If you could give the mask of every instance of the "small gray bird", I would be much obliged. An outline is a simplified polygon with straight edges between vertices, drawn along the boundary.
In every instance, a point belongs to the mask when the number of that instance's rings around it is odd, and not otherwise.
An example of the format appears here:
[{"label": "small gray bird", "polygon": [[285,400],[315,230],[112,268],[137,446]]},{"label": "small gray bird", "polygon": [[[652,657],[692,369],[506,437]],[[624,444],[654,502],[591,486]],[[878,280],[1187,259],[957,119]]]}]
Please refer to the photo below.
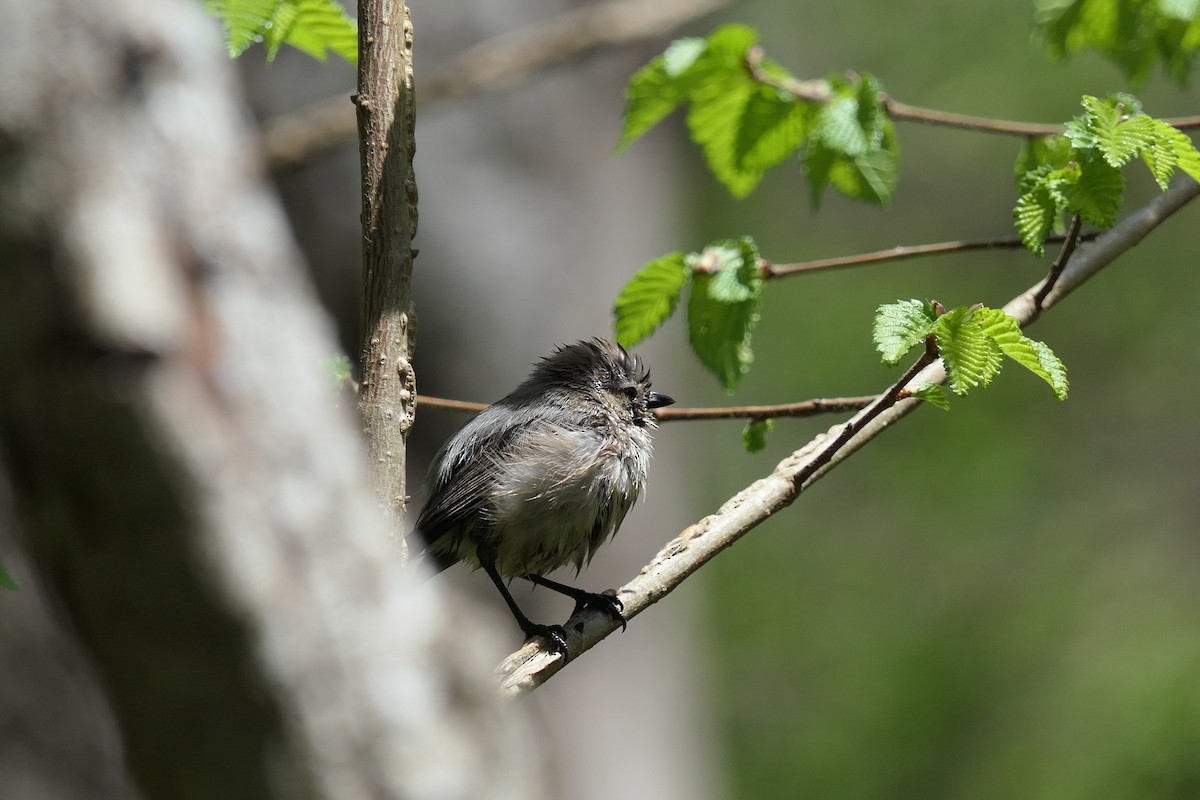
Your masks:
[{"label": "small gray bird", "polygon": [[650,390],[650,374],[639,358],[607,340],[595,339],[561,347],[537,364],[527,379],[509,395],[485,409],[454,435],[435,456],[427,482],[427,498],[414,530],[423,540],[437,572],[460,560],[485,571],[497,587],[526,637],[543,636],[565,657],[566,641],[562,626],[534,624],[518,607],[505,583],[518,576],[608,613],[625,625],[621,601],[614,596],[588,592],[544,578],[543,574],[570,563],[579,572],[600,545],[613,536],[645,485],[655,418],[653,409],[672,404],[674,399]]}]

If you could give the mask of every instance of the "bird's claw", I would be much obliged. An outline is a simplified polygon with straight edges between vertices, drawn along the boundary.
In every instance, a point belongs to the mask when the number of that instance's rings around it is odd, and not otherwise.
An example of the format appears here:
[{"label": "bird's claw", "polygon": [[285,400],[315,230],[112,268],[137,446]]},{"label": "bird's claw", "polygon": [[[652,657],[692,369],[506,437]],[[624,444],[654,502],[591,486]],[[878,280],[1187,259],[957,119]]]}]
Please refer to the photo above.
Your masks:
[{"label": "bird's claw", "polygon": [[588,593],[576,601],[575,613],[584,608],[592,608],[605,614],[621,625],[622,633],[627,629],[627,620],[623,614],[623,602],[613,593]]},{"label": "bird's claw", "polygon": [[532,623],[523,631],[526,635],[526,641],[538,637],[543,638],[546,642],[549,650],[562,656],[565,663],[569,658],[565,629],[560,625],[544,625]]}]

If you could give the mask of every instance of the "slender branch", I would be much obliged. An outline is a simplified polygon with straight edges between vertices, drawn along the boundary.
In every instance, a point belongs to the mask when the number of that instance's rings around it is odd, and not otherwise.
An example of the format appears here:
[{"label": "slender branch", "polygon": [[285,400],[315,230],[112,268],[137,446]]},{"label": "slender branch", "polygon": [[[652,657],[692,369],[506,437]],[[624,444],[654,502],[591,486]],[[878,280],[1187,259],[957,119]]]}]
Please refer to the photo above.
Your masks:
[{"label": "slender branch", "polygon": [[[835,426],[786,458],[769,474],[739,492],[713,514],[692,525],[668,542],[642,571],[618,591],[627,618],[632,618],[674,590],[682,581],[738,539],[792,502],[806,489],[921,403],[914,399],[902,399],[868,419],[874,410],[869,406],[844,425]],[[1177,182],[1170,190],[1125,219],[1072,257],[1041,307],[1047,310],[1138,242],[1173,213],[1200,194],[1200,186],[1189,178]],[[506,659],[498,668],[501,691],[512,697],[532,690],[563,668],[562,658],[531,641]],[[573,615],[565,626],[573,660],[619,627],[608,616],[587,609]],[[1034,302],[1041,282],[1008,303],[1003,310],[1026,326],[1038,316]],[[908,382],[910,387],[945,381],[945,370],[936,362],[925,367]],[[823,465],[811,466],[826,455],[826,443],[831,440],[843,442]]]},{"label": "slender branch", "polygon": [[918,122],[933,125],[980,132],[1030,138],[1055,135],[1062,132],[1063,124],[1050,124],[1028,123],[993,119],[918,107],[903,103],[885,95],[882,99],[885,110],[893,120]]},{"label": "slender branch", "polygon": [[825,413],[835,413],[860,409],[868,405],[875,400],[875,396],[855,397],[825,398],[787,404],[708,408],[664,408],[656,411],[657,419],[661,422],[704,420],[737,419],[761,420],[779,418],[796,418],[813,416]]},{"label": "slender branch", "polygon": [[[787,264],[775,264],[764,261],[760,264],[765,278],[776,278],[801,273],[829,270],[930,256],[982,250],[1015,249],[1023,247],[1023,243],[1018,235],[991,239],[954,241],[895,247],[862,254]],[[1100,232],[1089,232],[1080,235],[1080,241],[1090,241],[1098,236]],[[1066,241],[1067,235],[1057,234],[1046,239],[1049,243]]]},{"label": "slender branch", "polygon": [[[892,120],[908,121],[987,133],[1032,138],[1060,134],[1065,127],[1061,124],[1028,123],[987,118],[913,106],[883,94],[881,101]],[[798,99],[823,105],[834,98],[828,84],[825,80],[800,80],[787,76],[773,75],[762,67],[764,52],[761,47],[752,47],[746,58],[746,67],[753,78],[762,83],[787,92]],[[1200,127],[1200,115],[1163,120],[1179,129]]]},{"label": "slender branch", "polygon": [[1059,255],[1053,263],[1046,279],[1038,290],[1033,299],[1036,312],[1040,313],[1044,301],[1054,287],[1075,250],[1079,240],[1082,221],[1078,212],[1073,218],[1071,226]]},{"label": "slender branch", "polygon": [[[786,404],[709,408],[666,408],[655,411],[659,422],[700,420],[795,418],[860,409],[874,400],[875,396],[858,397],[826,398]],[[486,408],[486,404],[418,395],[417,402],[419,407],[470,413],[478,413]]]},{"label": "slender branch", "polygon": [[[463,52],[447,68],[423,80],[417,101],[419,109],[443,100],[491,91],[515,84],[542,69],[593,53],[605,47],[614,47],[656,37],[729,4],[730,0],[610,0],[602,3],[577,8],[510,33],[488,39]],[[262,129],[263,149],[271,170],[292,168],[348,141],[355,133],[355,122],[343,93],[265,122]]]}]

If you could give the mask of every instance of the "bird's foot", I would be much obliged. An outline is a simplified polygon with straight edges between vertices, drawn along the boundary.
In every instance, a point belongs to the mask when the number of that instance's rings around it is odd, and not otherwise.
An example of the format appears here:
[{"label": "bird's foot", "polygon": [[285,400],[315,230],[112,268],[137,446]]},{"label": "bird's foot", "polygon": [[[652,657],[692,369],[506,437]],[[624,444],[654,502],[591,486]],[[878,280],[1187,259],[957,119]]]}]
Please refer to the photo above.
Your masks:
[{"label": "bird's foot", "polygon": [[615,622],[620,623],[623,633],[627,627],[627,620],[623,614],[623,603],[616,595],[615,591],[609,590],[604,593],[581,592],[576,598],[575,613],[584,608],[591,608],[599,611],[607,615]]},{"label": "bird's foot", "polygon": [[563,656],[564,662],[569,659],[569,655],[565,631],[561,625],[544,625],[530,622],[522,628],[527,642],[534,638],[540,637],[546,641],[549,650]]}]

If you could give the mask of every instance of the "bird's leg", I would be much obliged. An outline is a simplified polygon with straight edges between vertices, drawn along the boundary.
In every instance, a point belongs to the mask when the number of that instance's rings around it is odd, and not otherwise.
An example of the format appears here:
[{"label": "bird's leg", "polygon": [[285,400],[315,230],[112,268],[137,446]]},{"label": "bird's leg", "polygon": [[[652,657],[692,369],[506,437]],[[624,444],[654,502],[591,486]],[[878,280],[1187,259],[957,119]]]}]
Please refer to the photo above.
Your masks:
[{"label": "bird's leg", "polygon": [[535,574],[528,574],[523,577],[536,585],[542,586],[574,599],[577,604],[576,611],[580,606],[593,608],[607,614],[615,621],[620,623],[623,631],[627,628],[627,621],[623,614],[623,602],[613,594],[593,593],[563,584]]},{"label": "bird's leg", "polygon": [[511,595],[505,583],[499,574],[493,559],[488,559],[480,556],[479,560],[480,564],[501,594],[522,631],[528,639],[539,635],[547,640],[552,650],[561,654],[565,661],[569,656],[564,628],[559,625],[544,625],[532,622],[520,609]]}]

